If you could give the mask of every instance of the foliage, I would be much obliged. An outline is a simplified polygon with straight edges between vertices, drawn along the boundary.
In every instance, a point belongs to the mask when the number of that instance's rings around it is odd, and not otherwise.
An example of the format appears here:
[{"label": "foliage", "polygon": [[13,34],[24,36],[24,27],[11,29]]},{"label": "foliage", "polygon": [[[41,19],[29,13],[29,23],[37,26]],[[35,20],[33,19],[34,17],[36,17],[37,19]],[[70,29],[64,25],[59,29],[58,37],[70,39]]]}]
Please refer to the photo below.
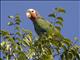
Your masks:
[{"label": "foliage", "polygon": [[[55,10],[55,12],[52,13],[48,16],[54,18],[55,20],[54,24],[55,28],[56,29],[60,32],[58,33],[54,32],[55,35],[53,37],[50,35],[47,36],[46,33],[41,35],[38,39],[33,39],[32,34],[33,33],[29,30],[25,29],[21,27],[20,28],[20,23],[22,22],[19,15],[18,14],[15,16],[8,16],[9,20],[10,18],[11,20],[9,23],[8,21],[8,26],[11,27],[11,26],[15,26],[14,29],[15,32],[10,32],[6,30],[0,30],[0,37],[2,37],[2,40],[0,46],[0,51],[5,55],[1,58],[0,59],[1,59],[5,60],[3,59],[9,60],[13,59],[18,60],[27,60],[31,59],[36,60],[54,60],[55,58],[55,56],[59,56],[60,58],[58,59],[65,60],[80,60],[80,46],[78,46],[75,42],[75,44],[70,40],[69,39],[64,37],[63,35],[62,37],[60,30],[61,32],[61,27],[63,27],[63,21],[64,21],[62,17],[61,16],[57,16],[56,13],[65,13],[65,10],[62,8],[55,8],[54,12]],[[75,37],[76,41],[78,41],[77,37],[76,39]],[[14,21],[13,23],[12,21],[13,19]]]}]

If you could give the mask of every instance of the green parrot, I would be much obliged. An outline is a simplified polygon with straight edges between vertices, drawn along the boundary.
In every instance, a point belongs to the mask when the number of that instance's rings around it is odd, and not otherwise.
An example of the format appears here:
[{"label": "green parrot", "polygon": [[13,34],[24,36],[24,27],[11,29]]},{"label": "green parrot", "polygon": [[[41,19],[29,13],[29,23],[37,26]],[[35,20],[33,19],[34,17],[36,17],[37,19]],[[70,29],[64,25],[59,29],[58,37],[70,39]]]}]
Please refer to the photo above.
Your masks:
[{"label": "green parrot", "polygon": [[[50,34],[51,38],[49,39],[56,40],[60,40],[61,36],[60,31],[56,29],[54,25],[49,22],[42,17],[40,15],[35,9],[28,9],[26,13],[26,15],[33,23],[35,30],[39,37],[40,35],[40,37],[45,34],[49,37]],[[52,55],[48,56],[51,58],[48,59],[44,59],[47,60],[53,60],[53,59]],[[59,36],[60,36],[60,37],[59,38]]]},{"label": "green parrot", "polygon": [[58,30],[54,28],[54,26],[49,22],[39,15],[37,11],[33,9],[28,9],[26,13],[26,16],[33,22],[36,33],[40,36],[40,35],[45,33],[50,34],[51,34],[55,31],[59,32],[58,31]]}]

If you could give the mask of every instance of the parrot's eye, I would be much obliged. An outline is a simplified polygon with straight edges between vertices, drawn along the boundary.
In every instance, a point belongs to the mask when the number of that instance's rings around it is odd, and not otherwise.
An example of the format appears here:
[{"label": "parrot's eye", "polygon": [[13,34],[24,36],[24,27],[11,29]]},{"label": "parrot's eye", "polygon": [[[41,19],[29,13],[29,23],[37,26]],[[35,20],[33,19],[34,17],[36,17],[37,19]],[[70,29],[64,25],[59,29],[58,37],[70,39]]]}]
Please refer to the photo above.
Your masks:
[{"label": "parrot's eye", "polygon": [[32,12],[34,12],[33,10]]},{"label": "parrot's eye", "polygon": [[35,11],[33,10],[30,12],[35,13]]}]

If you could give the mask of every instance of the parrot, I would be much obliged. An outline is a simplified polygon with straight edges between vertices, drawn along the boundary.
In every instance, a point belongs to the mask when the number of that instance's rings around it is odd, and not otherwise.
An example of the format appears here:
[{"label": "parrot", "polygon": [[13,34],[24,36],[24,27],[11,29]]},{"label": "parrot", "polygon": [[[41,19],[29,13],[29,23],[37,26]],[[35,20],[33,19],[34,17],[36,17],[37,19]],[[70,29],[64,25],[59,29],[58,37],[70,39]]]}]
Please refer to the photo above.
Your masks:
[{"label": "parrot", "polygon": [[31,9],[27,9],[26,16],[33,22],[34,28],[36,32],[38,35],[38,36],[42,36],[42,35],[46,34],[48,38],[50,35],[50,38],[54,40],[59,41],[65,38],[63,36],[61,33],[53,24],[46,20],[41,16],[39,15],[41,14],[37,13],[39,12],[34,9],[30,8]]},{"label": "parrot", "polygon": [[[34,28],[36,32],[39,36],[42,34],[46,34],[44,33],[48,34],[52,34],[54,31],[55,30],[53,24],[52,24],[46,20],[41,16],[40,15],[35,9],[28,9],[26,13],[26,16],[33,22]],[[57,30],[56,29],[56,31],[57,31]]]},{"label": "parrot", "polygon": [[[39,12],[34,9],[27,9],[26,15],[32,22],[34,26],[34,28],[36,32],[38,35],[38,36],[42,37],[41,36],[45,34],[49,36],[50,34],[51,38],[51,39],[56,40],[60,40],[61,36],[62,36],[59,30],[55,28],[55,26],[53,24],[46,20],[41,16],[39,15],[41,14],[37,13]],[[48,59],[49,60],[53,60],[52,55],[48,56],[52,58]],[[46,60],[47,60],[47,59],[46,58]]]}]

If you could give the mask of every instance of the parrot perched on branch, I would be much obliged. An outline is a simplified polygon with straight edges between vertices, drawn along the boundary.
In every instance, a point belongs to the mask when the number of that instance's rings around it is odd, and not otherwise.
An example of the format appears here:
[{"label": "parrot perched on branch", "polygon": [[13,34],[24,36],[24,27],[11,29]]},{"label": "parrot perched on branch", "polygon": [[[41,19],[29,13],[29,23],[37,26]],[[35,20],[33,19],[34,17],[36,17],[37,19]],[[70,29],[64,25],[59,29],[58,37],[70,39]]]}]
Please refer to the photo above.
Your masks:
[{"label": "parrot perched on branch", "polygon": [[[60,31],[56,29],[54,25],[49,22],[42,17],[40,15],[36,10],[32,9],[28,9],[26,13],[26,15],[33,23],[35,30],[39,37],[43,37],[44,33],[46,37],[47,35],[48,41],[50,39],[50,40],[53,44],[52,40],[53,42],[54,40],[60,42],[61,38],[62,35],[61,35]],[[45,60],[53,60],[53,56],[52,55],[48,56],[51,58],[47,59]],[[56,45],[57,47],[57,42]],[[50,35],[50,38],[49,37]],[[55,44],[55,43],[54,42],[54,44]],[[43,47],[42,46],[42,48],[43,48]],[[48,48],[47,47],[47,49],[48,49]]]},{"label": "parrot perched on branch", "polygon": [[52,34],[54,31],[55,30],[53,25],[49,22],[39,15],[37,11],[33,9],[28,9],[26,13],[26,16],[33,22],[36,33],[39,35],[46,33],[48,34]]}]

